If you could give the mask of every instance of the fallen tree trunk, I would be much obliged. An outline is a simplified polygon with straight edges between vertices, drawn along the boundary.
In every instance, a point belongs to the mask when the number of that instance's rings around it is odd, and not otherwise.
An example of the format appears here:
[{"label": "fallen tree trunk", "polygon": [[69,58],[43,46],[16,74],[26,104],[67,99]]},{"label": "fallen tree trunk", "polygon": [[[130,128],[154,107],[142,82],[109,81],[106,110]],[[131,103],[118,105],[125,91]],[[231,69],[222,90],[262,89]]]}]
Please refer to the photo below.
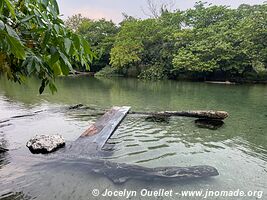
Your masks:
[{"label": "fallen tree trunk", "polygon": [[130,114],[140,114],[144,115],[161,116],[167,116],[167,117],[172,116],[176,116],[193,117],[198,118],[213,119],[222,120],[226,119],[229,115],[227,112],[223,111],[215,111],[209,110],[207,111],[203,110],[200,110],[196,111],[171,111],[153,112],[130,112]]},{"label": "fallen tree trunk", "polygon": [[[229,115],[228,113],[224,111],[204,110],[195,110],[189,111],[191,110],[187,111],[171,111],[151,112],[135,111],[131,111],[127,114],[135,114],[148,115],[162,117],[178,116],[191,117],[209,119],[213,119],[222,120],[226,119]],[[78,104],[70,107],[68,108],[70,109],[86,109],[93,110],[97,111],[97,113],[87,114],[84,116],[94,116],[103,115],[110,110],[105,110],[89,107],[87,107],[82,104]]]}]

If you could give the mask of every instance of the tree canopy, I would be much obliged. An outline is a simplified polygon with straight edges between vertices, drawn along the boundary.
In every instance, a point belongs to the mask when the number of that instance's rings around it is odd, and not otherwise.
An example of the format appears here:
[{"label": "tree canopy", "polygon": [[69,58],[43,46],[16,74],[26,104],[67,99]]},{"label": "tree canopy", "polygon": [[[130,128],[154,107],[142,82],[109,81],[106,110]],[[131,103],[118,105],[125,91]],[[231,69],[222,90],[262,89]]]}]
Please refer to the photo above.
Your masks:
[{"label": "tree canopy", "polygon": [[67,75],[73,71],[73,66],[78,67],[84,67],[89,70],[89,65],[94,56],[88,43],[84,38],[74,33],[70,30],[66,28],[63,22],[59,17],[59,9],[56,0],[0,0],[0,7],[0,70],[5,73],[8,78],[14,81],[22,82],[24,78],[35,74],[42,82],[39,92],[42,93],[47,84],[52,92],[57,91],[54,83],[55,77],[59,75]]},{"label": "tree canopy", "polygon": [[105,19],[95,20],[86,18],[79,14],[69,17],[64,23],[59,17],[59,9],[56,0],[0,0],[0,71],[4,72],[9,79],[20,82],[27,76],[35,75],[42,80],[40,91],[41,93],[48,84],[52,92],[56,90],[54,83],[55,77],[59,75],[67,75],[74,70],[90,70],[97,73],[100,69],[104,74],[118,72],[125,76],[129,75],[129,71],[135,71],[134,76],[144,79],[160,79],[169,78],[173,79],[182,78],[195,78],[199,80],[213,79],[241,81],[246,80],[266,80],[267,76],[267,4],[253,5],[242,4],[236,9],[225,6],[216,6],[201,2],[196,3],[195,7],[184,11],[169,9],[165,5],[156,10],[156,16],[146,19],[138,19],[123,13],[125,19],[118,25]]},{"label": "tree canopy", "polygon": [[171,12],[164,10],[159,17],[143,20],[137,19],[133,20],[129,20],[122,24],[119,32],[116,36],[116,40],[110,54],[111,65],[115,68],[125,68],[138,67],[140,71],[139,77],[149,79],[160,79],[166,77],[175,78],[181,75],[194,76],[205,78],[214,77],[218,76],[223,79],[232,79],[230,78],[243,79],[249,78],[256,79],[266,77],[267,71],[266,53],[267,51],[267,4],[251,6],[245,4],[236,9],[234,9],[224,6],[218,6],[208,5],[202,2],[197,2],[194,8],[183,11],[178,11]]}]

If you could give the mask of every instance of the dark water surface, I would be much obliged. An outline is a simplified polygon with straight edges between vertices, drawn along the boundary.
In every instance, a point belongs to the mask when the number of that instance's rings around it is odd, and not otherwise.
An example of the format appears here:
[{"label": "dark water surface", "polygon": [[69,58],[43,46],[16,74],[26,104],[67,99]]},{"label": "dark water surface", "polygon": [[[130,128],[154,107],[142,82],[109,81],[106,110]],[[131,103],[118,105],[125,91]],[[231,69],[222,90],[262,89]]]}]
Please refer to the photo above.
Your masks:
[{"label": "dark water surface", "polygon": [[[134,190],[139,191],[144,188],[154,190],[162,188],[168,190],[172,189],[177,192],[185,190],[242,190],[246,192],[252,190],[263,191],[263,199],[267,199],[267,85],[218,85],[203,83],[197,83],[166,81],[158,82],[143,82],[133,79],[98,79],[86,77],[70,78],[57,79],[58,94],[52,95],[47,91],[42,95],[38,95],[39,81],[32,79],[22,86],[8,82],[5,78],[0,78],[0,122],[17,115],[31,114],[37,111],[43,111],[31,116],[14,119],[0,123],[0,145],[11,150],[4,154],[0,154],[0,199],[110,199],[125,199],[125,197],[92,197],[92,189],[99,189],[102,193],[105,189],[114,190]],[[30,138],[37,134],[62,134],[67,141],[74,141],[98,116],[90,116],[99,110],[108,108],[114,105],[128,105],[135,111],[187,110],[204,109],[224,110],[229,112],[230,116],[222,127],[216,130],[212,130],[196,127],[192,118],[172,117],[168,123],[146,122],[144,116],[128,115],[112,137],[107,143],[115,144],[112,150],[112,155],[104,158],[116,162],[134,164],[149,167],[208,165],[216,167],[221,175],[213,178],[170,183],[155,181],[150,183],[132,180],[122,185],[115,185],[106,178],[89,173],[89,166],[84,162],[79,162],[66,165],[61,162],[54,166],[42,164],[49,155],[31,155],[25,145]],[[97,110],[87,109],[68,110],[67,107],[76,104],[83,104]],[[176,196],[172,197],[158,197],[158,199],[201,199],[197,197],[187,197]],[[237,197],[228,199],[257,199],[257,197]],[[227,199],[222,197],[212,197],[206,199]],[[145,199],[138,196],[130,199]]]}]

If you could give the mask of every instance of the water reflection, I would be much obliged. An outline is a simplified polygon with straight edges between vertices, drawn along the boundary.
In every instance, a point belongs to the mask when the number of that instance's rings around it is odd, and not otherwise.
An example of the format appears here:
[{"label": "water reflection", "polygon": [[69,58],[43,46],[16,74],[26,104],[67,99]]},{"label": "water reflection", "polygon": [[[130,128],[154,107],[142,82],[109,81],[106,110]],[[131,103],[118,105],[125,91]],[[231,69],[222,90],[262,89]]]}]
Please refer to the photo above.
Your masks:
[{"label": "water reflection", "polygon": [[[220,190],[238,188],[246,190],[266,190],[267,138],[266,134],[267,126],[266,120],[267,106],[267,87],[263,85],[214,85],[202,83],[192,83],[168,81],[158,82],[141,82],[134,79],[97,79],[85,77],[79,78],[69,78],[57,80],[58,93],[53,96],[47,91],[41,96],[37,94],[39,83],[36,79],[29,80],[28,85],[22,86],[11,83],[2,78],[0,80],[0,121],[15,115],[31,114],[39,110],[43,111],[29,117],[14,119],[8,122],[0,124],[0,143],[12,150],[5,154],[0,155],[0,188],[6,188],[0,192],[0,199],[8,198],[13,200],[17,197],[5,194],[19,194],[17,198],[48,199],[83,199],[91,197],[90,189],[97,187],[102,189],[115,187],[103,177],[88,175],[88,168],[82,165],[73,165],[69,167],[59,165],[52,168],[46,167],[33,167],[34,163],[40,163],[28,151],[25,146],[26,141],[36,134],[46,134],[61,133],[68,141],[73,141],[93,122],[100,116],[102,111],[114,105],[130,105],[134,111],[186,110],[201,109],[227,110],[231,114],[223,126],[215,130],[205,129],[196,126],[193,118],[173,117],[169,118],[166,123],[155,120],[147,121],[145,116],[128,115],[108,143],[105,150],[110,154],[103,154],[104,158],[116,162],[135,164],[150,167],[173,166],[186,166],[206,164],[216,167],[220,171],[220,176],[213,180],[204,180],[179,185],[179,190],[206,188]],[[128,189],[146,187],[155,188],[160,187],[161,183],[146,183],[133,181],[124,186]],[[91,109],[67,109],[76,104],[83,104]],[[176,187],[173,185],[166,183],[166,187]]]}]

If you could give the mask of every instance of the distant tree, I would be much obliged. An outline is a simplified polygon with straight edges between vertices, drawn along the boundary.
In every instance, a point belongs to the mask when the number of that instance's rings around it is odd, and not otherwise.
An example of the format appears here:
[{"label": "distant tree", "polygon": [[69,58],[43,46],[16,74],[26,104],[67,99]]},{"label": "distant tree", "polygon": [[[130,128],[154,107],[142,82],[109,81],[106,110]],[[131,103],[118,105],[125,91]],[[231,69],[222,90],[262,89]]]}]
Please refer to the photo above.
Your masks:
[{"label": "distant tree", "polygon": [[267,46],[266,41],[267,35],[267,4],[253,6],[245,5],[241,5],[238,9],[234,9],[224,6],[215,6],[201,2],[196,3],[194,8],[183,11],[177,10],[173,12],[168,11],[160,12],[156,12],[158,6],[152,1],[148,1],[150,8],[155,15],[152,18],[143,20],[131,18],[126,18],[122,24],[111,52],[111,64],[114,68],[121,69],[127,69],[133,67],[140,69],[139,78],[154,79],[163,78],[167,76],[173,78],[183,74],[191,75],[192,74],[205,78],[212,76],[217,73],[221,74],[223,78],[227,78],[245,79],[250,77],[259,78],[267,75],[267,65],[266,60]]},{"label": "distant tree", "polygon": [[[147,4],[147,8],[146,9],[142,8],[143,13],[148,16],[152,18],[158,18],[160,17],[162,13],[167,12],[173,11],[175,4],[174,0],[166,0],[162,1],[150,0],[146,0]],[[149,11],[146,11],[147,10]]]},{"label": "distant tree", "polygon": [[81,25],[84,21],[87,21],[87,18],[83,17],[81,14],[78,14],[74,15],[70,17],[69,16],[65,22],[65,25],[70,29],[75,32],[76,32]]},{"label": "distant tree", "polygon": [[[104,67],[109,64],[110,58],[110,52],[113,45],[115,41],[115,37],[118,32],[118,28],[112,21],[108,21],[104,19],[97,20],[93,20],[81,16],[78,18],[82,19],[79,24],[76,28],[76,33],[82,36],[90,45],[92,49],[92,50],[95,54],[95,58],[92,63],[90,69],[91,71],[96,72],[100,70]],[[69,19],[76,18],[76,16],[74,16],[69,18]]]}]

